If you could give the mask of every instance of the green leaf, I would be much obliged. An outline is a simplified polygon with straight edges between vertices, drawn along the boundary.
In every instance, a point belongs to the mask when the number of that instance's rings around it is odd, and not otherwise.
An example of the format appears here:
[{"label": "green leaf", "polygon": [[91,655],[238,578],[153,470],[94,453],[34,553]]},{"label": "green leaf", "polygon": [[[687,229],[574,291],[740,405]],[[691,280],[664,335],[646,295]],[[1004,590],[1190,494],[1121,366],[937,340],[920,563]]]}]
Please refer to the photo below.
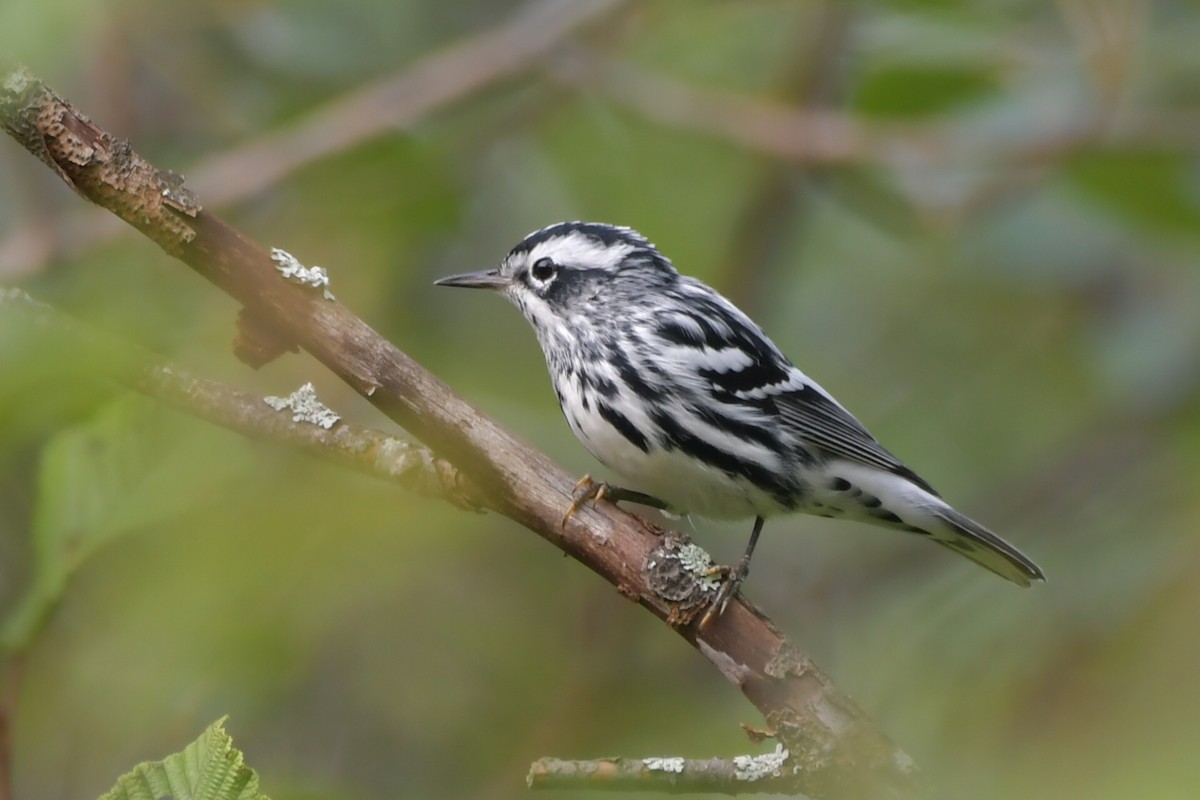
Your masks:
[{"label": "green leaf", "polygon": [[233,746],[231,738],[223,727],[225,716],[211,725],[201,736],[182,751],[155,762],[144,762],[119,778],[114,788],[99,800],[253,800],[269,800],[260,790],[257,772],[244,764],[244,755]]},{"label": "green leaf", "polygon": [[195,506],[240,467],[239,459],[221,455],[221,451],[230,449],[230,441],[205,424],[190,420],[137,396],[125,396],[101,408],[91,419],[61,431],[43,447],[37,485],[37,498],[32,526],[33,569],[30,585],[11,613],[0,624],[0,652],[19,652],[30,644],[61,599],[70,575],[101,548],[132,532],[151,529]]},{"label": "green leaf", "polygon": [[1078,154],[1068,162],[1065,174],[1075,187],[1100,204],[1143,229],[1159,232],[1192,235],[1200,228],[1200,191],[1197,187],[1195,159],[1189,155],[1171,152],[1140,151],[1136,152],[1113,152],[1097,151]]},{"label": "green leaf", "polygon": [[945,66],[935,65],[892,65],[864,75],[855,89],[854,107],[862,114],[879,117],[918,117],[935,115],[981,99],[996,92],[998,85],[996,73],[991,67],[954,64]]}]

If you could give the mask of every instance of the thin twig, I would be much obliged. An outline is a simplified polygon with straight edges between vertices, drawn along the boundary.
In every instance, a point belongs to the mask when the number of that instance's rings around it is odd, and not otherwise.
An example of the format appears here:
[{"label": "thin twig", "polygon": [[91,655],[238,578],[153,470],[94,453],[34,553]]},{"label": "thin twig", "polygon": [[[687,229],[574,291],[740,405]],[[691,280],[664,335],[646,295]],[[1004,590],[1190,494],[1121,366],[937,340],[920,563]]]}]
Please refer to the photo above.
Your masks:
[{"label": "thin twig", "polygon": [[867,125],[840,111],[809,108],[799,109],[733,92],[697,87],[627,62],[600,58],[581,48],[555,62],[550,76],[569,85],[588,87],[654,121],[672,127],[728,141],[743,149],[789,162],[836,165],[885,162],[893,151],[928,147],[935,132],[932,128],[917,129],[906,125]]},{"label": "thin twig", "polygon": [[396,422],[467,474],[480,490],[488,506],[518,522],[572,556],[661,619],[698,650],[759,709],[790,754],[785,769],[792,791],[818,798],[837,796],[906,797],[918,791],[919,778],[911,760],[873,725],[867,715],[755,608],[740,597],[711,626],[700,628],[697,613],[712,596],[712,586],[698,578],[696,548],[678,534],[664,535],[642,520],[608,503],[585,507],[564,526],[563,511],[570,505],[575,479],[480,412],[340,304],[320,291],[284,281],[267,251],[201,206],[171,175],[155,169],[124,143],[102,130],[30,74],[20,68],[0,77],[0,121],[9,133],[58,172],[79,193],[113,211],[315,357]]},{"label": "thin twig", "polygon": [[301,449],[314,456],[393,483],[419,495],[444,500],[460,508],[479,511],[483,502],[468,478],[448,462],[435,456],[429,449],[376,429],[340,422],[328,429],[307,422],[295,421],[291,415],[271,408],[260,395],[192,375],[181,367],[143,349],[77,321],[19,291],[0,289],[0,309],[27,314],[31,323],[39,326],[42,336],[53,335],[63,340],[64,346],[127,387],[197,417],[258,440]]},{"label": "thin twig", "polygon": [[1066,123],[1052,121],[1018,135],[989,138],[968,125],[902,122],[865,121],[840,110],[812,108],[796,109],[758,97],[696,86],[626,62],[598,57],[583,49],[577,49],[554,63],[550,75],[569,85],[584,85],[654,121],[670,127],[723,140],[745,150],[792,163],[835,166],[860,165],[904,169],[969,165],[998,171],[1060,163],[1076,153],[1091,149],[1109,151],[1154,149],[1195,153],[1200,142],[1200,115],[1143,113],[1114,121],[1094,113],[1077,115]]},{"label": "thin twig", "polygon": [[527,782],[531,789],[556,789],[626,791],[655,791],[667,793],[788,794],[793,790],[792,782],[784,775],[787,753],[778,747],[776,752],[753,756],[740,756],[733,759],[686,759],[678,757],[618,758],[578,761],[543,758],[533,763],[527,777]]},{"label": "thin twig", "polygon": [[291,127],[266,135],[205,162],[189,182],[211,204],[220,205],[257,193],[303,165],[353,147],[373,137],[411,125],[451,103],[530,68],[578,29],[614,11],[626,0],[538,0],[520,8],[508,22],[427,56],[399,74],[364,85],[307,114]]}]

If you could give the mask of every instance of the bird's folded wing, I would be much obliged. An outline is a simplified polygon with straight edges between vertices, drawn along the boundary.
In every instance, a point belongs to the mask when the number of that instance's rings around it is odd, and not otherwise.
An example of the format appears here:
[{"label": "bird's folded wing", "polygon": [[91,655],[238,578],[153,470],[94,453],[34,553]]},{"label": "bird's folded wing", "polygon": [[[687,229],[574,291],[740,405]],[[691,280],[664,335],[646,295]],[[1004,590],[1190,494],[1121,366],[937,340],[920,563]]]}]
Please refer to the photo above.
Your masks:
[{"label": "bird's folded wing", "polygon": [[882,469],[906,478],[936,496],[937,492],[926,482],[880,445],[860,422],[808,380],[802,388],[779,393],[774,399],[782,419],[797,436],[832,455]]}]

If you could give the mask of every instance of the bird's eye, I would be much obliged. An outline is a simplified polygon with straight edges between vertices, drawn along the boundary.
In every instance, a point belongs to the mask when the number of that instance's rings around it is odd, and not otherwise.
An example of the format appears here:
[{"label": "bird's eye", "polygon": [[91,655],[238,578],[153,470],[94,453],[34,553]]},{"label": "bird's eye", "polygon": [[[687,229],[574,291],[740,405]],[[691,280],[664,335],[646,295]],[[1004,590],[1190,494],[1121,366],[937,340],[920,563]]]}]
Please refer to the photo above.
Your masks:
[{"label": "bird's eye", "polygon": [[556,266],[553,260],[547,257],[544,257],[537,260],[531,267],[530,272],[533,278],[540,282],[545,282],[551,279],[555,275]]}]

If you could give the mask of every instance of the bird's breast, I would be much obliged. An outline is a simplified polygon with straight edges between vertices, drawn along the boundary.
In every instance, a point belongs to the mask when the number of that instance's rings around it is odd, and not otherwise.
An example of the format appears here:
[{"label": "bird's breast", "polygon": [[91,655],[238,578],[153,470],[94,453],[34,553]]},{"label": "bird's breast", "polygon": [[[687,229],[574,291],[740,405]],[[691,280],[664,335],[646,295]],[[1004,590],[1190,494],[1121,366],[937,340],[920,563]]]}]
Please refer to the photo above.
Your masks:
[{"label": "bird's breast", "polygon": [[592,391],[585,381],[576,380],[555,381],[560,404],[570,427],[577,437],[594,456],[617,475],[621,486],[649,494],[666,502],[673,512],[717,519],[738,519],[759,515],[770,516],[785,510],[776,498],[744,477],[731,474],[701,460],[684,450],[671,445],[640,402],[628,402],[620,396],[609,398]]}]

